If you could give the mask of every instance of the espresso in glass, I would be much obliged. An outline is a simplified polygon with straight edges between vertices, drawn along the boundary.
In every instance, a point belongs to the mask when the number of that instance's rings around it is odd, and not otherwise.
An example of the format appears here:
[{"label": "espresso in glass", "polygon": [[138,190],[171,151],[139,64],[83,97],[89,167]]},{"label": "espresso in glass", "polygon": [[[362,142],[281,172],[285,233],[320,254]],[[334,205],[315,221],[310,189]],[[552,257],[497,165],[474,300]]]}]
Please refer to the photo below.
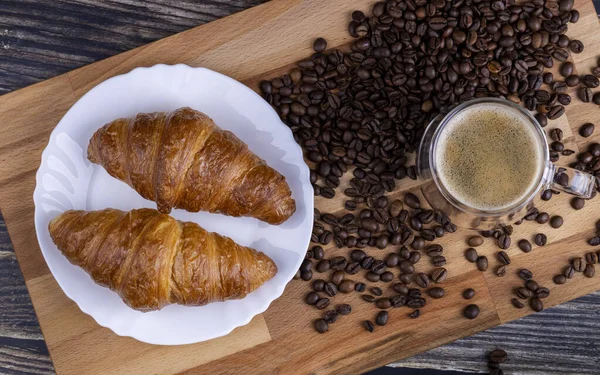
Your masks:
[{"label": "espresso in glass", "polygon": [[480,211],[500,211],[518,204],[529,197],[538,187],[544,168],[544,146],[531,122],[522,112],[498,103],[486,102],[469,106],[456,113],[449,119],[437,137],[434,155],[438,180],[452,197],[464,205]]}]

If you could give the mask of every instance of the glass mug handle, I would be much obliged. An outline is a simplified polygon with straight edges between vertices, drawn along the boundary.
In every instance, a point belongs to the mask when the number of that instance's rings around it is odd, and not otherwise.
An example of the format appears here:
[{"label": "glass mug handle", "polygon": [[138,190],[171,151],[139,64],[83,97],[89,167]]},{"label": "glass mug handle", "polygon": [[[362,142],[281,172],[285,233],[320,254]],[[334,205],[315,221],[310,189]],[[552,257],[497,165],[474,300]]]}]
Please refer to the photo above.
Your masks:
[{"label": "glass mug handle", "polygon": [[559,167],[550,162],[549,161],[546,169],[547,177],[548,175],[546,189],[550,188],[554,189],[587,199],[592,197],[595,188],[596,178],[591,174],[567,167]]}]

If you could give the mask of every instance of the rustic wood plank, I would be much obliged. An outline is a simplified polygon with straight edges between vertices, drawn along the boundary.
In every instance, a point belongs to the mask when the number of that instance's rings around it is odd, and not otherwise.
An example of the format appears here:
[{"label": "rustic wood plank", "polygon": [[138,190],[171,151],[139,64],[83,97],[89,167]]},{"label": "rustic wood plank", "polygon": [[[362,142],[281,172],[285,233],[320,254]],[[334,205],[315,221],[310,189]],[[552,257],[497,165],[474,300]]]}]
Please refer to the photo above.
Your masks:
[{"label": "rustic wood plank", "polygon": [[[20,55],[5,57],[0,49],[0,84],[20,82],[19,76],[32,81],[5,90],[11,90],[45,78],[44,71],[50,71],[49,77],[102,58],[116,52],[122,51],[152,41],[152,37],[147,40],[141,39],[153,33],[166,33],[162,37],[194,25],[185,26],[189,20],[184,18],[200,14],[209,9],[216,3],[222,4],[218,2],[211,2],[201,6],[192,2],[180,2],[168,4],[139,3],[134,1],[121,1],[98,5],[94,1],[60,2],[58,10],[45,3],[34,1],[17,1],[11,2],[4,0],[2,12],[6,9],[13,13],[6,19],[16,25],[20,19],[27,19],[24,28],[18,30],[23,36],[23,48],[19,50]],[[556,336],[546,333],[548,320],[542,317],[568,305],[559,307],[483,333],[453,344],[449,348],[456,347],[455,352],[450,354],[441,349],[444,356],[442,360],[447,362],[449,357],[457,358],[456,353],[470,347],[478,347],[478,354],[470,362],[468,358],[461,363],[453,362],[446,368],[480,369],[482,364],[481,353],[500,339],[505,339],[508,346],[511,342],[520,353],[532,352],[537,355],[537,345],[535,352],[525,344],[525,340],[516,340],[516,344],[507,339],[507,333],[522,332],[523,327],[507,331],[506,328],[523,321],[531,322],[526,327],[540,329],[540,335],[528,336],[540,340],[546,336],[566,340],[561,330]],[[513,370],[530,373],[568,373],[572,371],[579,373],[592,373],[583,359],[598,357],[596,352],[592,352],[578,345],[574,339],[568,342],[569,357],[580,360],[566,361],[557,356],[556,342],[548,340],[548,355],[535,358],[529,358]],[[550,319],[564,318],[573,319],[581,318],[581,325],[576,322],[565,328],[574,328],[579,337],[590,341],[589,347],[598,347],[597,327],[590,323],[588,315],[570,311],[558,313]],[[11,52],[11,48],[6,48],[6,41],[14,43],[14,35],[10,36],[11,30],[0,30],[0,45]],[[18,146],[23,147],[14,156],[26,154],[31,145],[20,136],[15,142],[24,142]],[[597,308],[598,294],[581,298],[584,304]],[[193,60],[197,64],[216,61],[218,54]],[[295,56],[303,56],[308,48],[308,44],[303,48],[287,56],[292,62]],[[39,7],[38,11],[23,15],[23,5]],[[9,178],[2,181],[4,188],[18,188]],[[427,355],[421,355],[413,361],[409,360],[405,364],[419,366],[419,358],[424,358],[427,362]],[[399,341],[385,350],[398,350],[404,344]],[[34,241],[18,242],[17,246],[37,246]],[[41,69],[35,65],[36,61],[45,61],[48,66]],[[30,269],[27,273],[34,277],[42,274]],[[16,66],[23,71],[19,74],[13,74],[12,69]],[[16,228],[14,232],[21,240],[25,237]],[[590,335],[579,332],[586,327],[589,327]],[[567,363],[574,367],[559,367],[557,363]],[[82,91],[90,87],[88,83],[80,86]],[[544,363],[551,363],[553,368],[543,368]],[[230,74],[241,74],[232,67]],[[569,123],[554,125],[569,128]],[[148,59],[140,59],[140,64],[148,63]],[[77,25],[81,20],[85,21],[83,27]],[[77,82],[77,73],[70,76]],[[37,128],[31,135],[35,139],[35,133],[41,129]],[[15,132],[9,131],[3,134],[10,136]],[[115,46],[122,49],[111,53]],[[252,76],[252,72],[246,74],[240,78]],[[120,71],[112,69],[110,74],[115,74]],[[309,321],[302,321],[301,325],[308,325]],[[12,212],[16,214],[31,214],[24,212]],[[37,36],[38,29],[45,31]],[[131,40],[135,40],[132,45],[126,46]],[[31,264],[39,264],[34,258]],[[63,104],[68,106],[69,97]],[[48,131],[50,126],[41,127]],[[22,18],[14,18],[14,13]],[[332,40],[344,41],[336,37]],[[248,2],[239,2],[244,6]],[[21,229],[27,231],[27,225]],[[576,302],[575,307],[582,308]],[[180,29],[172,29],[182,25]],[[432,355],[435,359],[435,350]],[[32,173],[32,170],[24,173]]]}]

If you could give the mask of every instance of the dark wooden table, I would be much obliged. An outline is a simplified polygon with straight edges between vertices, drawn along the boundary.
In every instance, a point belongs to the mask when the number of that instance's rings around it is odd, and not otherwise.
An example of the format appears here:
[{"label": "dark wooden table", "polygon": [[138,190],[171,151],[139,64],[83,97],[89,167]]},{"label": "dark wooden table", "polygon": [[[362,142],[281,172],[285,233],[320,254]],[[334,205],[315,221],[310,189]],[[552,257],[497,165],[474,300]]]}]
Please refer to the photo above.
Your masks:
[{"label": "dark wooden table", "polygon": [[[117,0],[92,2],[88,0],[0,0],[0,95],[58,75],[87,64],[262,3],[264,0]],[[397,363],[391,366],[482,372],[486,370],[485,353],[500,346],[509,353],[510,360],[503,368],[511,374],[600,374],[600,293],[596,293],[565,304],[475,335]],[[11,245],[4,221],[0,215],[0,374],[54,374],[53,368]],[[392,373],[409,374],[408,370],[397,370]],[[431,371],[416,371],[421,375]]]}]

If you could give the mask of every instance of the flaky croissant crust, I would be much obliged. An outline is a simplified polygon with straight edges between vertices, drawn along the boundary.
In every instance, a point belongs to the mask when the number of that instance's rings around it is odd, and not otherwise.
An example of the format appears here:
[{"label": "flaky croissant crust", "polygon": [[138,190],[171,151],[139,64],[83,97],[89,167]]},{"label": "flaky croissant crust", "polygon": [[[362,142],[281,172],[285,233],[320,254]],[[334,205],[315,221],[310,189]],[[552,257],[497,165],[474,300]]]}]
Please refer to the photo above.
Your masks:
[{"label": "flaky croissant crust", "polygon": [[153,209],[139,209],[126,212],[114,209],[106,209],[98,211],[67,211],[53,219],[48,225],[52,240],[70,262],[79,266],[89,273],[94,281],[118,293],[125,303],[135,309],[143,311],[158,310],[169,304],[179,304],[191,306],[204,305],[211,302],[242,298],[273,277],[277,271],[275,263],[263,253],[237,244],[230,238],[206,231],[195,223],[178,221]]},{"label": "flaky croissant crust", "polygon": [[192,212],[203,211],[221,213],[232,216],[251,216],[272,224],[281,224],[294,213],[296,208],[284,176],[268,166],[264,161],[249,150],[247,145],[230,132],[221,129],[204,113],[188,108],[181,108],[172,112],[140,113],[136,117],[118,119],[104,126],[95,132],[88,147],[88,157],[90,161],[102,165],[110,175],[128,184],[145,198],[156,202],[159,211],[169,213],[172,208],[181,208]]}]

